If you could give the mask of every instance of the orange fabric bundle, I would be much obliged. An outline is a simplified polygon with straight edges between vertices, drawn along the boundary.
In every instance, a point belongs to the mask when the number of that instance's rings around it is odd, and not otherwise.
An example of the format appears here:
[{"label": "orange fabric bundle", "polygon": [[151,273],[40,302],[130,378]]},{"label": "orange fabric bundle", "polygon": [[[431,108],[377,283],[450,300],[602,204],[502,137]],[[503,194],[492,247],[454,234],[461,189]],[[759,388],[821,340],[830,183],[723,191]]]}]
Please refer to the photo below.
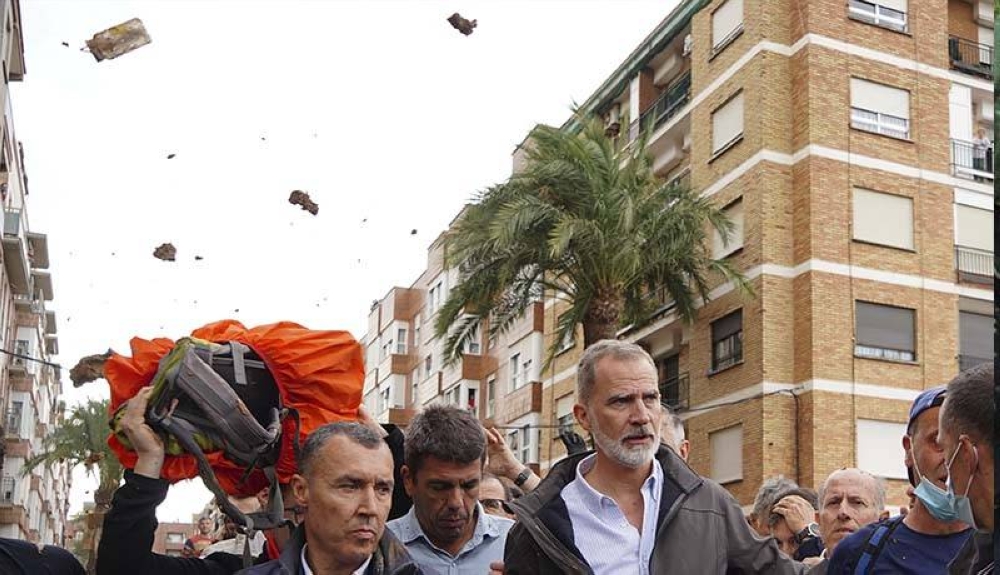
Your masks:
[{"label": "orange fabric bundle", "polygon": [[[191,331],[192,337],[215,342],[237,341],[250,347],[264,360],[276,383],[284,406],[298,410],[301,421],[299,437],[301,443],[315,429],[329,422],[357,419],[364,381],[363,353],[360,345],[348,332],[310,330],[289,321],[249,328],[234,320],[222,320]],[[175,342],[166,338],[147,340],[136,337],[130,341],[132,357],[115,354],[105,364],[105,376],[111,387],[111,413],[152,381],[161,358],[171,351]],[[244,480],[245,469],[230,461],[219,451],[206,454],[220,484],[228,494],[238,497],[250,496],[267,487],[268,482],[262,470],[256,469]],[[276,470],[280,483],[287,483],[297,471],[293,445],[296,422],[290,417],[284,421],[281,455]],[[196,461],[191,455],[166,456],[161,476],[172,483],[198,476]],[[133,468],[138,457],[111,434],[108,443],[126,468]]]}]

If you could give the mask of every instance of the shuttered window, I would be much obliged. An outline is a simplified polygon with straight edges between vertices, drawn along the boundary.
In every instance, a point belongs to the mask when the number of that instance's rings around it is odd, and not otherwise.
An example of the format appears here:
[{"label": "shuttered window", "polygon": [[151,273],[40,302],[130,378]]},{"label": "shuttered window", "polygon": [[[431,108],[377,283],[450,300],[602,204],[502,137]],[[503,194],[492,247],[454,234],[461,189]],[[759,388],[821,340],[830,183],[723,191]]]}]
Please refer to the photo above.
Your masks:
[{"label": "shuttered window", "polygon": [[956,214],[955,241],[956,245],[993,252],[993,234],[994,230],[993,213],[994,212],[956,203],[955,208]]},{"label": "shuttered window", "polygon": [[856,129],[868,131],[899,138],[909,138],[910,108],[909,91],[857,78],[850,78],[851,96],[851,126]]},{"label": "shuttered window", "polygon": [[743,0],[727,0],[712,13],[712,30],[713,54],[718,52],[735,39],[743,29]]},{"label": "shuttered window", "polygon": [[728,428],[709,433],[711,456],[711,478],[718,483],[725,483],[742,480],[743,460],[743,425],[739,424]]},{"label": "shuttered window", "polygon": [[718,371],[736,364],[742,361],[742,342],[743,338],[742,327],[742,309],[733,312],[711,323],[712,339],[712,371]]},{"label": "shuttered window", "polygon": [[719,152],[737,140],[743,134],[744,118],[744,99],[741,91],[712,113],[713,143],[713,153]]},{"label": "shuttered window", "polygon": [[907,249],[914,249],[913,216],[913,202],[911,198],[878,192],[856,187],[853,192],[853,238],[858,240],[883,245]]},{"label": "shuttered window", "polygon": [[713,230],[713,256],[717,259],[724,257],[743,247],[744,241],[744,211],[742,202],[742,198],[740,198],[730,204],[723,209],[723,212],[732,223],[733,228],[728,237],[728,243],[723,242],[722,235]]},{"label": "shuttered window", "polygon": [[864,357],[902,361],[915,361],[915,311],[911,309],[858,301],[856,305],[856,336],[855,354]]}]

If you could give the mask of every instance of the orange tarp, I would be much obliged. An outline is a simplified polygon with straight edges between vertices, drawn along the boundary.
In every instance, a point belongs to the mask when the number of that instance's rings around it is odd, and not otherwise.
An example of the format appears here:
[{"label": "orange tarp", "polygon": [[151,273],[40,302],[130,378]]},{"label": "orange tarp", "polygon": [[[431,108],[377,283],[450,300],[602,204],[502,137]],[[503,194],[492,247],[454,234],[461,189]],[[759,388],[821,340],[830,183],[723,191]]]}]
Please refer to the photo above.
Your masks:
[{"label": "orange tarp", "polygon": [[[304,444],[307,434],[326,423],[356,419],[364,381],[363,353],[360,345],[348,332],[310,330],[289,321],[249,328],[234,320],[222,320],[191,331],[192,337],[215,342],[237,341],[251,347],[264,361],[275,379],[284,405],[298,410],[301,419],[300,442]],[[111,387],[111,413],[151,382],[157,370],[159,361],[174,347],[174,341],[164,338],[149,340],[136,337],[130,341],[132,357],[115,354],[106,362],[104,374]],[[205,453],[220,484],[227,493],[239,497],[252,495],[269,485],[262,471],[256,470],[243,482],[245,470],[224,457],[222,452]],[[287,417],[284,423],[281,456],[276,469],[280,482],[288,482],[297,469],[293,451],[294,420]],[[190,455],[166,456],[161,476],[171,482],[198,477],[196,460]],[[108,442],[126,468],[134,467],[137,455],[124,447],[112,433]]]}]

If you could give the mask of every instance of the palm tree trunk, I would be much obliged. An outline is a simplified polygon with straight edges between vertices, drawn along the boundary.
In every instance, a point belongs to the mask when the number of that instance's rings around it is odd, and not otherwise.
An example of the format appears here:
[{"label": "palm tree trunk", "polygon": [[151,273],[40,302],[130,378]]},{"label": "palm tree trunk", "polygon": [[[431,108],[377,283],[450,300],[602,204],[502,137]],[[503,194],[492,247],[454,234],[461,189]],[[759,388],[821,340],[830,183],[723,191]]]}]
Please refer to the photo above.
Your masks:
[{"label": "palm tree trunk", "polygon": [[620,326],[624,305],[623,298],[617,293],[611,290],[602,290],[593,300],[583,320],[584,337],[585,348],[603,339],[616,339],[618,330]]}]

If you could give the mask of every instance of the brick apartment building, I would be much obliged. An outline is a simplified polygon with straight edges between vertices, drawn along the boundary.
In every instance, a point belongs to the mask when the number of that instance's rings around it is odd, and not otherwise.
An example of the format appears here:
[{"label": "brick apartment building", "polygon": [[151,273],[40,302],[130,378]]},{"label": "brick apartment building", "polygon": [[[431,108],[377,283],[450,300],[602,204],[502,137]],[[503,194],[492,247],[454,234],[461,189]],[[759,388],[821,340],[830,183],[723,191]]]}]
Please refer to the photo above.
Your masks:
[{"label": "brick apartment building", "polygon": [[9,82],[22,81],[25,69],[20,8],[18,0],[0,0],[0,61],[2,65],[0,140],[0,202],[3,210],[2,229],[2,265],[0,269],[0,348],[24,357],[2,354],[0,360],[0,422],[3,432],[2,467],[0,471],[0,536],[63,545],[66,528],[71,471],[65,463],[37,469],[26,475],[21,473],[25,460],[39,451],[42,439],[63,419],[63,404],[58,400],[62,392],[59,372],[51,363],[58,350],[56,314],[47,307],[53,296],[46,235],[34,232],[29,224],[27,205],[28,183],[24,167],[24,149],[15,136]]},{"label": "brick apartment building", "polygon": [[152,548],[153,552],[163,555],[176,556],[181,556],[185,541],[197,532],[197,526],[193,523],[186,523],[174,522],[168,523],[160,522],[154,534],[154,540]]},{"label": "brick apartment building", "polygon": [[[644,345],[657,360],[664,399],[680,409],[692,446],[691,463],[698,472],[724,484],[746,506],[764,477],[782,473],[814,488],[834,469],[853,464],[889,479],[890,501],[901,504],[906,483],[900,441],[909,404],[920,390],[947,382],[960,368],[993,359],[993,150],[976,149],[972,141],[980,127],[993,139],[993,10],[988,2],[904,0],[686,0],[673,10],[584,103],[583,109],[600,114],[625,146],[647,128],[656,172],[665,178],[686,182],[724,208],[737,227],[730,245],[714,242],[716,256],[729,258],[751,281],[753,296],[741,295],[728,284],[716,285],[694,324],[684,325],[666,297],[649,326],[622,329],[620,337]],[[483,420],[503,427],[520,457],[543,471],[566,453],[556,433],[573,422],[575,367],[583,347],[567,340],[548,371],[539,371],[561,307],[542,300],[502,341],[471,346],[458,366],[442,369],[438,342],[430,340],[433,316],[458,276],[442,268],[441,237],[430,247],[427,269],[410,288],[394,288],[370,309],[365,403],[381,420],[405,423],[414,409],[438,400],[474,408]]]}]

